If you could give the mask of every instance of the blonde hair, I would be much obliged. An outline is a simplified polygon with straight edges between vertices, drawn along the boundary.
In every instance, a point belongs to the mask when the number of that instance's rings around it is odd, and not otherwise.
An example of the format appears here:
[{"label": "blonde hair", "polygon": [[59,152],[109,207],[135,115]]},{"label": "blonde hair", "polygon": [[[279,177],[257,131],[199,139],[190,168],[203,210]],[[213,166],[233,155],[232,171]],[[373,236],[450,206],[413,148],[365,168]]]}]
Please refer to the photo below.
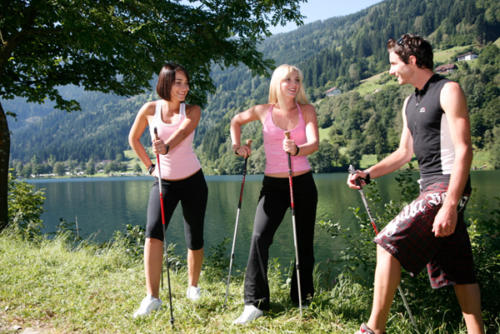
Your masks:
[{"label": "blonde hair", "polygon": [[295,72],[298,74],[300,82],[300,87],[298,92],[296,96],[296,101],[300,104],[309,104],[303,85],[303,75],[300,69],[293,65],[283,64],[276,68],[273,73],[270,84],[268,103],[272,104],[276,104],[281,96],[280,84],[282,80],[288,78],[291,73]]}]

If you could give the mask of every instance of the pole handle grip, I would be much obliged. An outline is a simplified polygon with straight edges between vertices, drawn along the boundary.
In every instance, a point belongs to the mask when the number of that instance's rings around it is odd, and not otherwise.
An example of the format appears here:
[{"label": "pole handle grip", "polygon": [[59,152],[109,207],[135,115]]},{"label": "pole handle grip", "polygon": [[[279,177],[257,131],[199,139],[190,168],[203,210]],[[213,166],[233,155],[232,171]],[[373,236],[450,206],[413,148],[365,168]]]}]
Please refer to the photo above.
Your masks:
[{"label": "pole handle grip", "polygon": [[[353,165],[351,164],[350,163],[348,170],[349,173],[351,174],[355,174],[356,172],[356,171]],[[361,183],[360,178],[356,178],[355,181],[356,185],[360,187],[360,188],[362,187]]]},{"label": "pole handle grip", "polygon": [[351,163],[348,168],[348,171],[350,174],[354,174],[355,173],[355,169],[353,165]]},{"label": "pole handle grip", "polygon": [[246,145],[249,147],[251,147],[252,141],[252,139],[247,139],[246,141]]},{"label": "pole handle grip", "polygon": [[159,138],[158,134],[157,127],[154,127],[154,131],[155,139],[158,140]]},{"label": "pole handle grip", "polygon": [[290,139],[290,131],[285,131],[285,135],[287,139]]}]

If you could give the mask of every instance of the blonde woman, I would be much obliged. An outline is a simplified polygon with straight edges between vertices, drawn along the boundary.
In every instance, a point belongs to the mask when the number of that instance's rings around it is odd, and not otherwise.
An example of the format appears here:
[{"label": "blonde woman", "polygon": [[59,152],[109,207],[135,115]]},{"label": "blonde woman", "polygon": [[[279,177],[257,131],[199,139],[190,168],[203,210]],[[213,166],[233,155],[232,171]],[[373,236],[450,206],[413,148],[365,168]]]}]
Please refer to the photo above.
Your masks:
[{"label": "blonde woman", "polygon": [[[319,138],[315,108],[309,104],[304,91],[302,73],[297,67],[285,64],[275,69],[271,78],[268,104],[256,105],[234,116],[231,122],[231,133],[232,147],[236,155],[246,157],[251,154],[250,146],[240,145],[241,126],[253,121],[260,121],[263,126],[263,134],[266,162],[263,183],[256,212],[244,284],[244,311],[233,323],[243,324],[262,316],[264,311],[269,309],[270,294],[267,276],[268,262],[268,251],[275,233],[280,225],[287,210],[290,206],[290,196],[287,153],[291,155],[293,175],[293,188],[299,256],[302,300],[308,302],[314,294],[312,273],[314,264],[313,243],[317,201],[317,190],[307,156],[318,150]],[[294,268],[290,294],[292,301],[299,303],[296,272]],[[290,139],[286,137],[285,132],[290,133]]]}]

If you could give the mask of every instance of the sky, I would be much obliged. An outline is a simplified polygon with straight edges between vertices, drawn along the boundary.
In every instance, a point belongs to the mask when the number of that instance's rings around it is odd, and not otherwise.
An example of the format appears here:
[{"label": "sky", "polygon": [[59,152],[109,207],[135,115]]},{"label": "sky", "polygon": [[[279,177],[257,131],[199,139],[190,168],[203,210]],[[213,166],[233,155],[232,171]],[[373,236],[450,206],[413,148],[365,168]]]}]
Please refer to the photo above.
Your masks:
[{"label": "sky", "polygon": [[[383,0],[308,0],[307,3],[300,3],[301,13],[306,17],[302,20],[305,24],[320,20],[324,20],[333,17],[342,16],[354,13],[364,9]],[[284,26],[271,27],[270,31],[274,34],[286,32],[297,29],[297,27],[294,23],[290,23]]]}]

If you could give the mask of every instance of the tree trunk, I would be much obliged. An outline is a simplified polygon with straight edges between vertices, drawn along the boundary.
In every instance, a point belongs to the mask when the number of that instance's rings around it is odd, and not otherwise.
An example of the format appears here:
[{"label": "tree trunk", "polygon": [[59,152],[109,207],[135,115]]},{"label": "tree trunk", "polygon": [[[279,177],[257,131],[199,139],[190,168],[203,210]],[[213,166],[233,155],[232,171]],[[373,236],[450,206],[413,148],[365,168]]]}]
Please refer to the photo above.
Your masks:
[{"label": "tree trunk", "polygon": [[9,168],[10,146],[10,135],[6,115],[0,102],[0,231],[6,227],[8,223],[8,172]]}]

